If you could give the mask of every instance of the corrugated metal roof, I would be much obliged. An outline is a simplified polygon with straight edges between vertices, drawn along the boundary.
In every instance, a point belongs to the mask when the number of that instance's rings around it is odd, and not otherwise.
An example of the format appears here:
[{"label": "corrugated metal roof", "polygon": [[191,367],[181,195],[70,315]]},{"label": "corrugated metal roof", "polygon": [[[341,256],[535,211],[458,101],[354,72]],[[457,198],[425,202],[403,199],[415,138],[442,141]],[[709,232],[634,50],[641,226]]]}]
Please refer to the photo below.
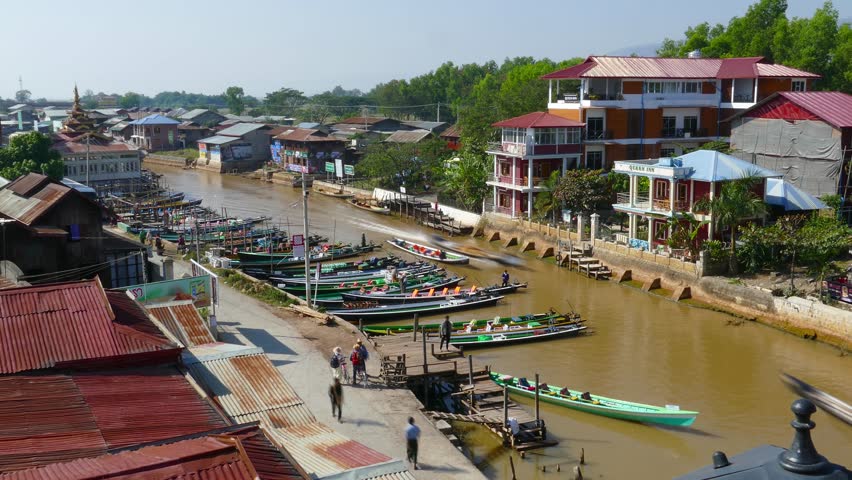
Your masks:
[{"label": "corrugated metal roof", "polygon": [[68,365],[74,362],[151,352],[175,350],[179,348],[157,330],[144,314],[140,317],[119,297],[113,297],[120,308],[117,317],[99,281],[97,277],[93,280],[16,288],[0,291],[0,373],[12,373],[51,367],[60,363]]},{"label": "corrugated metal roof", "polygon": [[160,114],[153,114],[130,122],[131,125],[176,125],[180,123],[176,120]]},{"label": "corrugated metal roof", "polygon": [[204,109],[198,108],[200,109],[194,109],[179,115],[179,118],[189,120],[210,111],[209,109]]},{"label": "corrugated metal roof", "polygon": [[6,185],[6,188],[21,196],[29,196],[37,190],[41,188],[49,182],[49,178],[47,176],[36,173],[29,173],[18,178]]},{"label": "corrugated metal roof", "polygon": [[768,77],[795,77],[818,78],[818,75],[784,66],[761,63],[764,57],[746,57],[719,59],[715,58],[669,58],[647,57],[597,56],[590,56],[583,63],[545,75],[542,79],[587,78],[619,78],[686,79],[717,79]]},{"label": "corrugated metal roof", "polygon": [[433,131],[447,126],[447,122],[413,120],[415,121],[404,121],[400,123],[418,129]]},{"label": "corrugated metal roof", "polygon": [[837,128],[848,128],[852,127],[852,95],[840,92],[779,92],[778,95],[814,114]]},{"label": "corrugated metal roof", "polygon": [[432,135],[430,130],[414,130],[408,131],[400,130],[393,133],[385,139],[385,142],[394,143],[417,143]]},{"label": "corrugated metal roof", "polygon": [[240,138],[228,136],[215,135],[210,137],[202,139],[197,141],[197,143],[201,143],[215,145],[221,145],[241,140]]},{"label": "corrugated metal roof", "polygon": [[256,130],[264,128],[268,128],[268,126],[264,124],[260,123],[239,123],[232,126],[222,130],[217,133],[220,135],[238,137],[245,135]]},{"label": "corrugated metal roof", "polygon": [[189,347],[215,342],[216,341],[191,301],[172,302],[164,304],[147,305],[147,310],[165,326],[184,346]]},{"label": "corrugated metal roof", "polygon": [[54,480],[60,478],[70,480],[87,480],[95,478],[128,479],[174,479],[181,478],[204,479],[232,479],[291,480],[306,479],[288,459],[272,445],[257,426],[237,426],[193,437],[177,439],[94,457],[47,465],[43,467],[1,475],[2,480]]},{"label": "corrugated metal roof", "polygon": [[361,116],[359,117],[351,117],[337,122],[337,124],[351,124],[370,125],[378,123],[385,120],[389,120],[389,117],[365,117]]},{"label": "corrugated metal roof", "polygon": [[460,138],[461,134],[461,130],[459,124],[454,124],[448,128],[443,132],[440,135],[441,138]]},{"label": "corrugated metal roof", "polygon": [[545,112],[535,112],[491,124],[495,127],[516,128],[554,128],[577,127],[581,127],[585,125],[584,123],[564,118]]}]

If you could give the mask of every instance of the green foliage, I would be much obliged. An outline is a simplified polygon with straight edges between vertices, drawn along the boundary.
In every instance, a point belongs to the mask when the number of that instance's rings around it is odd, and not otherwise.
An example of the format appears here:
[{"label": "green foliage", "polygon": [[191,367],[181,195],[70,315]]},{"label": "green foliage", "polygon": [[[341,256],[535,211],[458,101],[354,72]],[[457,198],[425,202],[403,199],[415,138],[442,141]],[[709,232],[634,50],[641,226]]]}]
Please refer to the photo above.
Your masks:
[{"label": "green foliage", "polygon": [[404,185],[409,193],[423,191],[425,186],[437,185],[441,182],[443,174],[443,161],[450,156],[450,152],[447,148],[446,143],[439,139],[432,139],[419,144],[403,143],[377,143],[369,146],[365,156],[356,166],[356,175],[375,179],[380,187],[395,190]]},{"label": "green foliage", "polygon": [[666,223],[666,229],[672,232],[666,240],[666,244],[672,249],[684,250],[688,251],[691,258],[697,258],[701,245],[698,235],[702,226],[708,222],[698,220],[690,214],[673,217],[668,219]]},{"label": "green foliage", "polygon": [[263,302],[273,306],[284,307],[291,305],[295,302],[282,291],[265,282],[253,281],[236,271],[231,269],[214,269],[214,271],[226,285]]},{"label": "green foliage", "polygon": [[836,212],[840,208],[842,204],[842,200],[843,200],[841,196],[837,194],[827,194],[820,197],[820,200],[824,202],[831,209]]},{"label": "green foliage", "polygon": [[236,115],[241,115],[245,109],[244,97],[245,97],[244,91],[241,87],[231,86],[226,89],[224,96],[230,112]]},{"label": "green foliage", "polygon": [[661,57],[684,57],[691,51],[700,49],[705,57],[713,58],[763,56],[769,61],[786,65],[823,75],[823,80],[817,84],[819,88],[852,92],[852,31],[848,24],[838,25],[838,12],[831,1],[827,1],[809,18],[787,18],[787,0],[759,0],[750,6],[744,16],[732,18],[726,27],[720,24],[711,27],[707,22],[686,29],[683,39],[677,40],[666,38],[657,52]]},{"label": "green foliage", "polygon": [[534,205],[534,211],[537,219],[544,220],[550,217],[551,222],[556,223],[556,215],[559,210],[561,205],[559,199],[555,197],[554,192],[560,181],[560,171],[555,169],[543,183],[545,190],[540,192],[535,196]]},{"label": "green foliage", "polygon": [[611,194],[609,180],[603,175],[601,170],[568,170],[560,180],[553,192],[554,197],[563,203],[565,207],[575,213],[586,215],[593,213],[599,206],[610,202]]},{"label": "green foliage", "polygon": [[703,247],[710,262],[716,264],[721,264],[728,261],[729,256],[722,242],[718,240],[710,240],[704,242]]},{"label": "green foliage", "polygon": [[0,149],[0,176],[12,180],[18,177],[32,172],[44,174],[55,180],[61,180],[64,174],[64,165],[59,153],[52,148],[52,143],[49,137],[37,132],[30,132],[25,134],[12,137],[6,147]]},{"label": "green foliage", "polygon": [[712,150],[727,154],[731,154],[732,150],[729,142],[719,140],[715,140],[706,143],[697,148],[700,150]]},{"label": "green foliage", "polygon": [[286,115],[291,116],[295,115],[298,108],[307,102],[307,98],[304,96],[303,92],[295,89],[284,87],[274,92],[268,93],[264,99],[264,109],[268,115]]},{"label": "green foliage", "polygon": [[630,177],[629,175],[612,171],[607,174],[610,182],[610,188],[613,192],[620,193],[624,193],[629,192],[630,188]]},{"label": "green foliage", "polygon": [[488,156],[465,149],[458,157],[458,161],[446,170],[442,186],[443,191],[452,195],[466,210],[477,211],[490,188],[486,184],[488,170],[491,165],[491,160]]},{"label": "green foliage", "polygon": [[142,100],[143,96],[137,93],[131,92],[127,92],[119,98],[118,103],[120,107],[125,108],[129,108],[142,106]]}]

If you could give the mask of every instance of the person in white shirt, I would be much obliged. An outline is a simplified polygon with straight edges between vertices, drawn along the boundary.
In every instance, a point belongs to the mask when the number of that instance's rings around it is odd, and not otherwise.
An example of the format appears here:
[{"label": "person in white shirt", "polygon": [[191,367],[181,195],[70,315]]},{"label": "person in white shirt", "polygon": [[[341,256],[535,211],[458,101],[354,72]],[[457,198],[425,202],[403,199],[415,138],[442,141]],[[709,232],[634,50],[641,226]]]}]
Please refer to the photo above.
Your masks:
[{"label": "person in white shirt", "polygon": [[405,429],[405,434],[407,446],[407,457],[408,461],[412,462],[415,470],[418,470],[417,462],[418,444],[420,433],[420,429],[415,425],[413,417],[408,417],[408,424]]}]

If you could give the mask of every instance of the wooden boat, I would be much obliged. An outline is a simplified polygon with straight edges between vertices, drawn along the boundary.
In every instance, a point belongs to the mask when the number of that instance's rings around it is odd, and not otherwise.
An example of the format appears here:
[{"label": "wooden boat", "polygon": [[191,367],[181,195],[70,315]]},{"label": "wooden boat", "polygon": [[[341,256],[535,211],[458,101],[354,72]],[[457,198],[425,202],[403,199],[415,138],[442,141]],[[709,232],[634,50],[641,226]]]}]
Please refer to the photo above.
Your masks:
[{"label": "wooden boat", "polygon": [[367,201],[356,198],[350,198],[347,203],[349,203],[357,208],[375,213],[386,215],[390,215],[390,209],[386,207],[382,207],[371,203]]},{"label": "wooden boat", "polygon": [[[385,279],[389,274],[389,269],[379,269],[377,270],[360,270],[341,272],[323,275],[323,273],[318,281],[315,277],[311,277],[310,282],[313,285],[337,285],[343,282],[365,282],[371,280]],[[410,276],[414,275],[435,274],[439,274],[445,270],[436,265],[424,264],[394,270],[399,273],[404,273]],[[299,277],[270,277],[270,281],[275,282],[279,288],[284,288],[290,284],[305,284],[305,276]]]},{"label": "wooden boat", "polygon": [[469,263],[469,257],[463,255],[445,251],[397,238],[391,240],[387,240],[388,244],[405,251],[411,254],[419,257],[451,264],[465,264]]},{"label": "wooden boat", "polygon": [[[345,292],[356,291],[362,288],[367,289],[398,286],[400,282],[389,282],[387,279],[381,278],[364,281],[345,281],[329,284],[310,284],[311,292],[326,293],[341,293]],[[407,279],[406,285],[419,284],[431,281],[436,281],[444,277],[443,272],[429,272],[427,273],[414,275]],[[289,293],[300,294],[305,291],[305,283],[294,282],[276,286]]]},{"label": "wooden boat", "polygon": [[[608,398],[596,395],[586,395],[587,399],[583,399],[583,392],[576,390],[568,390],[568,395],[559,394],[561,387],[549,386],[540,390],[539,398],[542,401],[569,408],[612,418],[647,423],[654,423],[672,426],[690,426],[700,412],[681,410],[676,406],[668,405],[664,407],[643,404]],[[500,386],[506,386],[511,393],[517,394],[528,397],[535,397],[536,382],[526,382],[531,386],[523,387],[520,380],[508,375],[490,372],[491,379]]]},{"label": "wooden boat", "polygon": [[[241,268],[250,267],[260,267],[265,266],[282,268],[291,266],[304,265],[304,257],[296,257],[264,258],[262,257],[256,260],[240,260],[237,265]],[[349,249],[342,249],[338,251],[332,251],[311,255],[309,258],[309,263],[316,263],[354,257],[371,252],[375,247],[375,245],[369,245],[365,247],[356,247]],[[262,256],[267,254],[258,254]]]},{"label": "wooden boat", "polygon": [[[449,278],[443,277],[438,277],[433,279],[418,279],[412,284],[407,283],[407,288],[423,289],[436,288],[434,289],[449,288],[453,288],[463,281],[466,277],[453,277]],[[330,309],[340,309],[344,307],[344,301],[342,297],[343,292],[320,292],[312,297],[316,303]],[[397,284],[393,284],[386,291],[396,293],[402,292]],[[366,302],[362,305],[371,305],[374,303]]]},{"label": "wooden boat", "polygon": [[[525,324],[531,322],[546,322],[550,320],[560,321],[565,321],[575,316],[563,315],[551,311],[545,313],[529,314],[521,316],[501,317],[464,321],[451,322],[453,330],[462,329],[468,325],[472,324],[478,327],[484,327],[489,322],[494,322],[498,320],[501,324],[518,325]],[[398,334],[411,333],[414,328],[413,324],[407,325],[388,325],[366,326],[363,329],[364,332],[372,335],[393,335]],[[425,328],[427,332],[438,332],[441,323],[418,324],[418,329]]]},{"label": "wooden boat", "polygon": [[527,283],[517,283],[504,287],[496,286],[481,288],[474,287],[463,289],[458,287],[453,290],[446,288],[442,290],[433,288],[420,290],[412,290],[411,294],[389,293],[380,291],[359,293],[346,293],[342,295],[344,301],[374,301],[380,304],[396,304],[419,303],[465,297],[473,295],[503,295],[516,292],[519,288],[527,288]]},{"label": "wooden boat", "polygon": [[464,299],[454,299],[409,305],[372,305],[366,308],[359,308],[332,310],[327,312],[347,320],[361,320],[368,321],[406,317],[410,317],[415,314],[422,315],[440,314],[459,310],[492,306],[505,297],[499,296],[485,296],[481,297],[472,297]]},{"label": "wooden boat", "polygon": [[[322,273],[331,273],[366,269],[379,268],[400,264],[400,260],[397,257],[389,256],[388,257],[365,260],[346,262],[334,262],[322,263],[320,267]],[[267,279],[273,276],[289,277],[296,276],[304,276],[304,265],[299,266],[290,266],[286,268],[278,268],[271,271],[269,268],[255,267],[249,267],[242,270],[246,273],[256,278],[263,279]],[[310,270],[311,275],[315,275],[316,271],[316,267],[311,267]]]},{"label": "wooden boat", "polygon": [[538,322],[531,322],[520,325],[488,325],[484,328],[455,331],[451,334],[450,344],[468,347],[493,347],[516,343],[545,340],[570,336],[575,336],[585,331],[587,328],[581,319],[573,319],[557,323],[552,319],[545,324]]},{"label": "wooden boat", "polygon": [[346,192],[342,187],[337,190],[331,190],[320,187],[315,187],[314,190],[322,195],[337,198],[346,199],[354,197],[353,193]]}]

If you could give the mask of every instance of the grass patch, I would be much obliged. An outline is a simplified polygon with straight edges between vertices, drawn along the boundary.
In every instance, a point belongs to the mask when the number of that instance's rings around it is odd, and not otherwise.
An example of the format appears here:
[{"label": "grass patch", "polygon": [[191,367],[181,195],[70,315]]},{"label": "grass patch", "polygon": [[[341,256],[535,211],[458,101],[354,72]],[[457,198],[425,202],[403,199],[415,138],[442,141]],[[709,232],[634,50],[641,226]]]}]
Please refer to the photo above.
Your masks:
[{"label": "grass patch", "polygon": [[668,298],[670,298],[674,292],[670,290],[663,288],[658,288],[660,289],[655,289],[650,291],[650,293],[660,296]]},{"label": "grass patch", "polygon": [[287,307],[295,302],[283,292],[265,282],[257,282],[250,280],[233,269],[212,269],[224,284],[239,291],[244,294],[261,301],[269,305],[279,307]]},{"label": "grass patch", "polygon": [[645,285],[641,282],[636,280],[628,280],[624,282],[621,283],[623,284],[632,287],[640,289],[642,289],[643,285]]}]

